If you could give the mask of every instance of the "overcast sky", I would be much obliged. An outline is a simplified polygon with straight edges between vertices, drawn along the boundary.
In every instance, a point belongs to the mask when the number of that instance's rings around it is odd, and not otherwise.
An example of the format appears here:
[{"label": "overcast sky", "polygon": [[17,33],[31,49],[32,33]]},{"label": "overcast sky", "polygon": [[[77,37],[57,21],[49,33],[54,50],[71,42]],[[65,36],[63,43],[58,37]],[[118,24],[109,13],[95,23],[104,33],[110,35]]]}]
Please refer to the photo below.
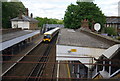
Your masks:
[{"label": "overcast sky", "polygon": [[[44,17],[53,18],[62,19],[64,17],[65,11],[67,8],[67,6],[71,4],[71,3],[76,4],[76,1],[78,0],[19,0],[22,1],[26,8],[29,8],[29,13],[33,13],[34,17],[38,16],[40,17]],[[96,6],[100,6],[98,7],[101,8],[101,9],[106,16],[118,16],[118,3],[120,0],[95,0],[94,3],[98,5]]]}]

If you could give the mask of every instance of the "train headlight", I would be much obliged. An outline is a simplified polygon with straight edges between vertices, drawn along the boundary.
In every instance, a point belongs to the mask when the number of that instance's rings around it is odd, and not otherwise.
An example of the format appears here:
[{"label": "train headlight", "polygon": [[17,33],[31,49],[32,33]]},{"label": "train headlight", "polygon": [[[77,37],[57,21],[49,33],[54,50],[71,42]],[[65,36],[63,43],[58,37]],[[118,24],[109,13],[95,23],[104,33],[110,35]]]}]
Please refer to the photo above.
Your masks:
[{"label": "train headlight", "polygon": [[48,41],[50,42],[50,38]]}]

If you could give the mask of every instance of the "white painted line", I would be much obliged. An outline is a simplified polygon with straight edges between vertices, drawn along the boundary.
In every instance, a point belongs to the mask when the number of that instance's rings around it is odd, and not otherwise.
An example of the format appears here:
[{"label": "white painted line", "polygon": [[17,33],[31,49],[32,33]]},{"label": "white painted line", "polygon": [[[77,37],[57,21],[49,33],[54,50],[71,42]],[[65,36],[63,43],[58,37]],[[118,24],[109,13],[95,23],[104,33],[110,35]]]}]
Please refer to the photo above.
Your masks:
[{"label": "white painted line", "polygon": [[[28,54],[36,47],[43,41],[41,40],[38,44],[31,49],[23,56],[16,62],[19,62],[21,60]],[[15,63],[10,67],[3,73],[2,74],[1,76],[0,74],[1,77],[6,73],[18,63]]]},{"label": "white painted line", "polygon": [[120,69],[118,70],[111,75],[110,77],[112,77],[119,72],[120,72]]},{"label": "white painted line", "polygon": [[58,61],[57,72],[57,81],[58,81],[59,75],[60,64],[59,66],[60,61]]}]

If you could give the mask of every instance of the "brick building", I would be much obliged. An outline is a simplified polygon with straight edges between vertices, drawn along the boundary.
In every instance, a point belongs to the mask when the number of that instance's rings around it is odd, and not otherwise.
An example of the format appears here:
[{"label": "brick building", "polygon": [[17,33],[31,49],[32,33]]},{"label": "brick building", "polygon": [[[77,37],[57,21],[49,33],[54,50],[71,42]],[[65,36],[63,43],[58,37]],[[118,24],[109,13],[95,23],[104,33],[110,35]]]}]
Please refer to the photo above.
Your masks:
[{"label": "brick building", "polygon": [[120,33],[120,16],[107,16],[106,18],[106,22],[105,27],[112,27],[116,28],[117,32]]},{"label": "brick building", "polygon": [[12,28],[17,28],[28,29],[33,30],[38,29],[38,21],[37,20],[33,18],[33,16],[32,12],[29,18],[29,12],[27,7],[26,9],[26,13],[24,16],[20,10],[20,12],[19,17],[18,17],[11,19]]}]

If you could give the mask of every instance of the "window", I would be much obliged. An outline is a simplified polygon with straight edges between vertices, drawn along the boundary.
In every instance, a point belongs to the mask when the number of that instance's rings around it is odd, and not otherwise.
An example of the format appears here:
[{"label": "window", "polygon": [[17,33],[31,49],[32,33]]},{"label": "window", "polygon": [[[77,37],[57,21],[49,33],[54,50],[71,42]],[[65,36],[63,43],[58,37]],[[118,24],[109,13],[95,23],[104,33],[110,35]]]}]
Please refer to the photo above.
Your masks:
[{"label": "window", "polygon": [[44,39],[46,38],[49,38],[50,40],[50,35],[46,35],[45,34]]}]

